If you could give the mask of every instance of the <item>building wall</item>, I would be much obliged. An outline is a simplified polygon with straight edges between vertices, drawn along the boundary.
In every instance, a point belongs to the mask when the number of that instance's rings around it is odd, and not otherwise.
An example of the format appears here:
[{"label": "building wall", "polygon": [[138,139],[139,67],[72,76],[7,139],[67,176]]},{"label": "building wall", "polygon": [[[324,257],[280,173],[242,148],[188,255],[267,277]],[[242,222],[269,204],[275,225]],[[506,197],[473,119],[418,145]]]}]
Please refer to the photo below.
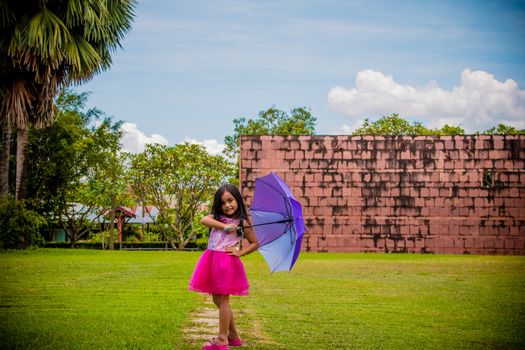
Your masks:
[{"label": "building wall", "polygon": [[308,230],[303,239],[303,250],[339,252],[403,252],[477,254],[525,254],[525,136],[510,135],[504,136],[476,135],[472,136],[432,136],[402,137],[344,136],[242,136],[240,143],[240,185],[249,207],[253,194],[255,178],[274,171],[286,181],[297,198],[303,205],[305,219]]}]

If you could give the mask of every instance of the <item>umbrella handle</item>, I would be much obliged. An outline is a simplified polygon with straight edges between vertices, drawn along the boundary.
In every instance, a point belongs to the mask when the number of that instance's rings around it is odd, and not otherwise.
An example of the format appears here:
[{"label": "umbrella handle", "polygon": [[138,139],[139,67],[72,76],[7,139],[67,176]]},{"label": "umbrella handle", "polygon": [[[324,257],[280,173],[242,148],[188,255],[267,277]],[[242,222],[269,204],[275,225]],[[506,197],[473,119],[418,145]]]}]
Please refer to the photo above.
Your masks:
[{"label": "umbrella handle", "polygon": [[[273,224],[284,223],[293,222],[293,219],[285,219],[287,220],[283,220],[272,222],[270,222],[258,224],[253,225],[244,227],[245,228],[249,228],[261,226]],[[241,229],[243,228],[238,228]]]},{"label": "umbrella handle", "polygon": [[238,229],[241,233],[241,239],[239,245],[239,249],[242,250],[242,247],[243,241],[245,237],[245,235],[243,227],[241,226],[242,227],[238,227]]}]

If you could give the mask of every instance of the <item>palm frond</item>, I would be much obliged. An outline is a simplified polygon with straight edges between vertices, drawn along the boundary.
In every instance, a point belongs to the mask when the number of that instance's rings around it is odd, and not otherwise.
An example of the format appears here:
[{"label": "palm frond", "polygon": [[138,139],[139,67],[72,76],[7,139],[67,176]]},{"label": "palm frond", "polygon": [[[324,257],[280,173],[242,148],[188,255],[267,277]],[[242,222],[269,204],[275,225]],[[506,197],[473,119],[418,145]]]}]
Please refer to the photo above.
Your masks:
[{"label": "palm frond", "polygon": [[66,47],[65,52],[66,63],[70,65],[75,75],[81,75],[89,71],[96,70],[100,63],[101,59],[98,53],[89,42],[79,35],[74,35]]},{"label": "palm frond", "polygon": [[[111,67],[111,53],[119,47],[124,34],[130,30],[136,4],[136,0],[76,0],[10,1],[0,0],[0,24],[3,28],[0,32],[0,71],[2,83],[0,85],[0,110],[3,118],[9,119],[11,125],[25,127],[29,124],[39,127],[44,125],[49,121],[52,114],[52,100],[59,87],[71,84],[79,84],[90,79],[96,74]],[[15,78],[12,84],[3,77],[7,74],[12,74]]]},{"label": "palm frond", "polygon": [[67,28],[60,18],[46,8],[44,8],[33,16],[24,30],[22,34],[22,39],[27,46],[29,46],[35,54],[41,56],[43,61],[54,60],[61,60],[63,57],[63,47],[71,40],[71,36]]},{"label": "palm frond", "polygon": [[5,1],[0,1],[0,31],[3,32],[8,28],[14,23],[16,19],[14,14],[13,13],[10,9],[7,2]]}]

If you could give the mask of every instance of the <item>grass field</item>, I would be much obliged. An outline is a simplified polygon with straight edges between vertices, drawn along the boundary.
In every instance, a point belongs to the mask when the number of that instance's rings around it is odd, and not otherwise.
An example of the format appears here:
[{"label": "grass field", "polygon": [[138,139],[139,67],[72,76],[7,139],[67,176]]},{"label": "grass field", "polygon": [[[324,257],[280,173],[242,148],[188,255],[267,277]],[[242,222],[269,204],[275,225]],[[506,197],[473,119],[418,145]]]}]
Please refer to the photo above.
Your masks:
[{"label": "grass field", "polygon": [[[239,328],[251,349],[525,349],[525,257],[463,256],[440,255],[326,254],[302,254],[292,273],[270,274],[262,258],[256,253],[244,259],[251,285],[251,296],[244,298],[232,298],[233,308],[238,318]],[[188,342],[184,330],[191,325],[190,314],[204,304],[205,296],[187,291],[187,282],[200,253],[176,252],[136,252],[40,249],[35,251],[0,252],[0,348],[9,349],[200,349],[200,345]]]}]

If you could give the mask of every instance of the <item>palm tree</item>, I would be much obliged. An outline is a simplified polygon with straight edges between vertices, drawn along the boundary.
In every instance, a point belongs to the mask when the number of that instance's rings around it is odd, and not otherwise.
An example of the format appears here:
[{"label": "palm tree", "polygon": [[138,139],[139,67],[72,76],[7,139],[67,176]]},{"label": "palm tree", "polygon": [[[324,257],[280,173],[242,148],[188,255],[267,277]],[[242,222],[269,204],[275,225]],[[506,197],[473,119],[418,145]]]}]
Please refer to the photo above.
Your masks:
[{"label": "palm tree", "polygon": [[[135,0],[35,0],[31,1],[9,0],[0,0],[0,124],[2,128],[2,135],[8,137],[9,130],[16,130],[17,140],[15,195],[18,199],[23,195],[22,180],[28,128],[40,128],[52,122],[53,101],[60,87],[89,80],[96,74],[109,68],[112,62],[111,55],[120,45],[120,41],[130,28],[134,14]],[[8,177],[8,166],[4,162],[9,156],[2,155],[0,191],[4,191],[3,183]],[[9,152],[9,147],[2,147],[2,152]],[[6,193],[0,193],[0,197]]]}]

